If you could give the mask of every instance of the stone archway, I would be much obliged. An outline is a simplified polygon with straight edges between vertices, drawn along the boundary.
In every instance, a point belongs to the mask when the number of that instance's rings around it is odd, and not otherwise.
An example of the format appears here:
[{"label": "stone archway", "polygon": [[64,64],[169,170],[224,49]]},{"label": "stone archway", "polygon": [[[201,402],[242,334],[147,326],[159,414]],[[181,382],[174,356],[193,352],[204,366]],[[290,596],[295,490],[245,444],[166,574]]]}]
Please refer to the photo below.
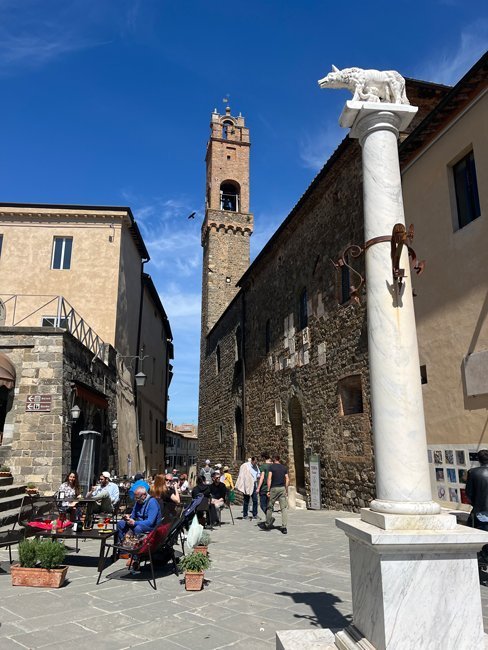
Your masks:
[{"label": "stone archway", "polygon": [[288,410],[290,426],[289,437],[289,461],[290,483],[295,485],[297,493],[304,495],[306,494],[305,485],[304,449],[303,420],[302,410],[299,399],[295,396],[290,399],[288,406]]}]

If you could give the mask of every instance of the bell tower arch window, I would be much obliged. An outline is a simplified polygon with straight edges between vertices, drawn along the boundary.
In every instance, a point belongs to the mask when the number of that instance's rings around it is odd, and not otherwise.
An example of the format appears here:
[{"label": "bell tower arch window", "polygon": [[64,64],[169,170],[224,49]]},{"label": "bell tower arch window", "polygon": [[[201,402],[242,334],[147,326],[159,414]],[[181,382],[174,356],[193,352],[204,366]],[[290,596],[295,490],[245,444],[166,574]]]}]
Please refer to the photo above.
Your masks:
[{"label": "bell tower arch window", "polygon": [[222,123],[222,139],[228,139],[228,137],[232,132],[233,122],[229,120],[227,120]]},{"label": "bell tower arch window", "polygon": [[239,211],[239,186],[235,182],[226,181],[221,184],[220,189],[220,208],[221,210],[237,212]]}]

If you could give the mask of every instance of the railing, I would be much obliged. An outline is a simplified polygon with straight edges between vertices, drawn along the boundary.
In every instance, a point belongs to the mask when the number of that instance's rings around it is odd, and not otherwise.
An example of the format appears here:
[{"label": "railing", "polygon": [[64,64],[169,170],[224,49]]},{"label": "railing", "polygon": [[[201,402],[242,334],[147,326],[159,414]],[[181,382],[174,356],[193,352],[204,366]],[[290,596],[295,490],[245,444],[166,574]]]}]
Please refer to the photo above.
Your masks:
[{"label": "railing", "polygon": [[[23,325],[32,326],[33,316],[42,312],[42,325],[58,327],[67,330],[96,356],[105,362],[105,352],[106,344],[86,322],[68,301],[62,296],[27,294],[0,294],[0,299],[5,306],[5,326],[15,327]],[[21,313],[26,310],[25,304],[29,313]],[[45,316],[46,313],[56,315]]]}]

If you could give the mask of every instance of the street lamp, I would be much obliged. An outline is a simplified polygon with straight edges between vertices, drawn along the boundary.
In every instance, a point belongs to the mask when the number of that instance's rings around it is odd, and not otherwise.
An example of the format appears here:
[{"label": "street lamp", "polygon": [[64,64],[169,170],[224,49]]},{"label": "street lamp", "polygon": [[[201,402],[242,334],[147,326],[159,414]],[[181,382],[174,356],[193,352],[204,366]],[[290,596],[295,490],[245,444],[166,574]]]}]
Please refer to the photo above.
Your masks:
[{"label": "street lamp", "polygon": [[134,378],[137,387],[144,387],[147,379],[146,375],[141,371],[142,372],[137,373]]},{"label": "street lamp", "polygon": [[78,420],[80,416],[81,410],[79,406],[75,404],[70,410],[71,418],[72,423],[74,423]]}]

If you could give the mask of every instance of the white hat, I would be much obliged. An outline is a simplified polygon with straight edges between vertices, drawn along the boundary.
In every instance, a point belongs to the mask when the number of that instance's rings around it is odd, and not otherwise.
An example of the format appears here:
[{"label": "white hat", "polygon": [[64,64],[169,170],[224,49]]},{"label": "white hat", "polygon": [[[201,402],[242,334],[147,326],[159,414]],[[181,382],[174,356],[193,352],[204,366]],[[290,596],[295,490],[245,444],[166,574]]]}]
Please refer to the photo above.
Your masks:
[{"label": "white hat", "polygon": [[205,462],[205,464],[210,464],[210,460],[208,458]]},{"label": "white hat", "polygon": [[219,463],[214,466],[219,469],[223,468],[222,467],[222,464]]},{"label": "white hat", "polygon": [[106,471],[103,471],[102,474],[103,477],[110,479],[111,477],[111,476],[110,472]]}]

